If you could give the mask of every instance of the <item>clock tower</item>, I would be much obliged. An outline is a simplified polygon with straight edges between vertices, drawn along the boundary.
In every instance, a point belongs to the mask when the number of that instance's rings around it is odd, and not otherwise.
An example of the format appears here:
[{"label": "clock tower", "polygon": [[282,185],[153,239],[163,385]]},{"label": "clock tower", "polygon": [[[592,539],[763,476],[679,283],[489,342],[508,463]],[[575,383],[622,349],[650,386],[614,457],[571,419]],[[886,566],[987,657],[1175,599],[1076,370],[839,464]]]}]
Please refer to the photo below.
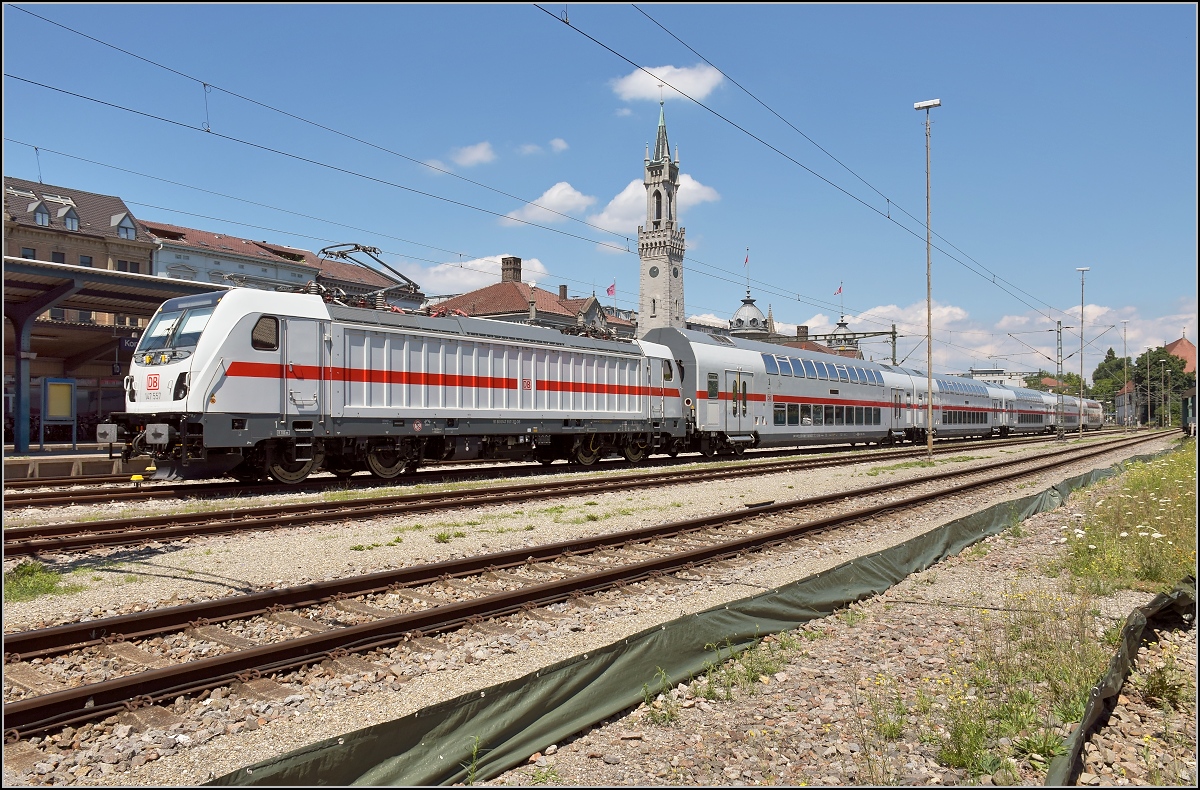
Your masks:
[{"label": "clock tower", "polygon": [[638,227],[638,245],[640,260],[640,295],[638,319],[638,336],[642,337],[651,329],[663,327],[685,328],[683,276],[683,264],[685,245],[685,229],[678,226],[677,201],[679,178],[678,151],[672,161],[668,142],[663,104],[660,100],[660,115],[653,157],[648,149],[644,164],[644,183],[647,195],[645,224]]}]

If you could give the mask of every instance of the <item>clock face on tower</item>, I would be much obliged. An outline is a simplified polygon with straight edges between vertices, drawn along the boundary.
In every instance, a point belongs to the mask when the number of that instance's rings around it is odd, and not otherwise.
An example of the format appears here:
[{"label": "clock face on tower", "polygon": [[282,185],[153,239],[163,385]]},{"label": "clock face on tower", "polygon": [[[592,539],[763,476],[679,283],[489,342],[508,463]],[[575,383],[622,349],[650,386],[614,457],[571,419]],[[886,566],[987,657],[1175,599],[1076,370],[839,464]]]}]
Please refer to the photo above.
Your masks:
[{"label": "clock face on tower", "polygon": [[651,266],[648,272],[651,278],[656,278],[659,274],[659,269],[655,266]]}]

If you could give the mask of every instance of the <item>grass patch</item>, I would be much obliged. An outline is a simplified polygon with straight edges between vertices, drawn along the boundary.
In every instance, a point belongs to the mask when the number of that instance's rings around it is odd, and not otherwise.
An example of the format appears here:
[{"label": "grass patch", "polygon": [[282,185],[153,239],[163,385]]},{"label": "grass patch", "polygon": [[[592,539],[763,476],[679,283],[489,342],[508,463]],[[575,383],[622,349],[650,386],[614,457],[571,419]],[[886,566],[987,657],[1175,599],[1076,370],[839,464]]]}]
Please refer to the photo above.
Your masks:
[{"label": "grass patch", "polygon": [[535,768],[530,779],[530,784],[544,784],[552,782],[558,782],[562,779],[554,766],[548,766],[544,768]]},{"label": "grass patch", "polygon": [[1135,589],[1150,592],[1166,592],[1183,577],[1194,572],[1196,561],[1196,443],[1188,440],[1180,450],[1151,462],[1131,465],[1121,479],[1121,485],[1089,505],[1079,524],[1065,531],[1066,555],[1058,566],[1069,572],[1074,585],[1093,595],[1106,595],[1117,589]]},{"label": "grass patch", "polygon": [[653,724],[664,725],[672,724],[679,719],[679,704],[673,697],[671,684],[665,670],[658,666],[657,678],[659,682],[657,690],[652,691],[648,684],[643,684],[642,692],[646,719]]},{"label": "grass patch", "polygon": [[868,476],[877,476],[884,472],[889,472],[911,468],[931,468],[935,466],[935,462],[924,460],[914,460],[886,466],[874,467],[863,473]]},{"label": "grass patch", "polygon": [[65,583],[60,573],[47,568],[38,561],[24,561],[3,575],[5,604],[33,600],[44,595],[57,595],[73,593],[85,589],[85,585]]}]

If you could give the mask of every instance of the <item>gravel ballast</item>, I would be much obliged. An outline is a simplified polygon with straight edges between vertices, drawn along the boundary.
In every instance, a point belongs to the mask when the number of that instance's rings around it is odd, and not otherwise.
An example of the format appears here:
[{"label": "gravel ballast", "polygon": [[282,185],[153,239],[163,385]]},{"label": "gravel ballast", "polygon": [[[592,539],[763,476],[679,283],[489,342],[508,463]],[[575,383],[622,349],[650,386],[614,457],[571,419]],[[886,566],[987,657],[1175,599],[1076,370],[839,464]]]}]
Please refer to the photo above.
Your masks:
[{"label": "gravel ballast", "polygon": [[[903,513],[826,536],[788,552],[772,552],[710,578],[653,585],[626,596],[605,596],[593,610],[569,610],[550,622],[514,622],[506,635],[469,634],[446,640],[444,649],[406,658],[415,669],[339,675],[335,669],[301,676],[286,699],[270,703],[233,699],[221,693],[175,706],[188,723],[174,731],[140,734],[111,724],[94,728],[87,745],[60,741],[26,772],[9,773],[7,747],[5,781],[94,784],[192,784],[312,742],[401,716],[443,699],[508,680],[684,614],[745,597],[901,541],[965,513],[1046,487],[1059,479],[1114,461],[1108,457],[983,496],[961,497],[912,514]],[[87,575],[138,577],[115,586],[96,582],[78,593],[5,606],[6,631],[121,613],[140,607],[278,586],[483,551],[493,551],[702,515],[772,498],[782,500],[879,481],[883,475],[902,477],[920,475],[921,469],[898,469],[866,476],[875,465],[868,462],[856,467],[764,476],[725,483],[573,498],[506,508],[483,508],[463,513],[213,538],[161,549],[134,561],[96,570],[94,558],[84,563]],[[571,778],[566,746],[552,765],[565,784],[661,783],[672,773],[629,774],[629,761],[613,763],[583,755],[588,773]],[[962,596],[965,591],[1009,583],[996,558],[995,580],[974,569],[964,577],[950,573],[923,588],[926,595]],[[746,783],[758,778],[724,773],[672,780],[677,783]],[[968,466],[998,457],[1019,457],[1027,451],[1000,447],[971,453],[979,460],[951,462]],[[1026,563],[1045,556],[1051,543],[1031,541],[996,554],[1006,557],[1028,545]],[[1105,616],[1122,618],[1138,600],[1104,601]],[[625,778],[597,773],[598,764],[621,767]],[[948,637],[925,636],[930,649],[949,645]],[[496,781],[523,782],[520,770]],[[1168,444],[1166,439],[1137,451],[1149,452]],[[438,532],[451,535],[449,544],[433,540]],[[825,650],[839,641],[833,638],[817,643]],[[195,717],[195,707],[204,706],[206,716]],[[527,773],[549,767],[535,763]],[[897,594],[912,578],[887,594]],[[197,717],[205,726],[190,729]]]}]

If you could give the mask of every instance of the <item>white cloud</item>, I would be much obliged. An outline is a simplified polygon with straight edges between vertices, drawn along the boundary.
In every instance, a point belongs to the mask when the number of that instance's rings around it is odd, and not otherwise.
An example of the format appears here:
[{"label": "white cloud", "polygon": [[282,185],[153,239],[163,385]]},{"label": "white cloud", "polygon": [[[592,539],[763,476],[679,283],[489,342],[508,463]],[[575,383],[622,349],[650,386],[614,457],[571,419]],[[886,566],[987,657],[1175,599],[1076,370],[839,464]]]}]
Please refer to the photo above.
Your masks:
[{"label": "white cloud", "polygon": [[707,202],[714,202],[720,199],[719,193],[713,188],[702,184],[688,174],[682,172],[679,177],[678,198],[679,203],[678,208],[680,219],[685,219],[685,212],[692,207]]},{"label": "white cloud", "polygon": [[[445,171],[449,171],[449,166],[440,160],[436,159],[426,160],[424,163],[439,170]],[[434,175],[442,175],[444,174],[431,170],[425,170]]]},{"label": "white cloud", "polygon": [[627,117],[632,115],[632,110],[627,107],[620,107],[615,112],[616,117]]},{"label": "white cloud", "polygon": [[534,202],[538,205],[528,204],[508,214],[502,223],[508,225],[520,224],[515,220],[522,220],[544,224],[565,221],[566,218],[560,215],[584,210],[597,201],[595,197],[584,195],[564,181],[556,183],[545,192]]},{"label": "white cloud", "polygon": [[[444,263],[426,267],[418,264],[400,264],[396,267],[419,284],[423,292],[430,296],[437,295],[460,294],[500,282],[501,261],[508,253],[498,255],[475,259],[469,261]],[[546,280],[548,276],[546,268],[538,258],[529,258],[522,261],[522,278],[525,282]]]},{"label": "white cloud", "polygon": [[493,161],[497,157],[489,141],[484,141],[477,144],[452,150],[450,157],[455,163],[462,167],[468,167]]},{"label": "white cloud", "polygon": [[519,154],[526,155],[541,153],[543,149],[539,145],[533,144],[524,144],[518,148]]},{"label": "white cloud", "polygon": [[[664,100],[684,98],[680,91],[697,100],[703,100],[723,81],[723,77],[717,69],[704,63],[689,67],[679,67],[671,66],[647,67],[646,71],[637,70],[625,76],[611,81],[614,92],[625,101],[640,100],[658,100],[660,96],[659,82],[665,83],[661,93]],[[674,90],[666,84],[678,89]]]},{"label": "white cloud", "polygon": [[569,145],[563,138],[554,138],[549,143],[552,150],[556,153],[560,153],[568,149]]},{"label": "white cloud", "polygon": [[688,316],[687,321],[711,326],[728,327],[729,323],[729,319],[718,316],[712,313],[699,314]]},{"label": "white cloud", "polygon": [[646,208],[645,188],[642,181],[638,179],[632,181],[606,205],[600,213],[588,217],[588,221],[607,230],[622,233],[636,233],[637,225],[644,220]]},{"label": "white cloud", "polygon": [[[625,234],[636,234],[636,228],[640,223],[644,224],[646,213],[646,195],[644,183],[640,180],[633,180],[605,206],[601,212],[588,217],[588,221],[608,230]],[[686,220],[685,211],[701,203],[720,200],[720,194],[713,188],[702,184],[688,174],[684,173],[679,176],[678,209],[680,221]]]}]

